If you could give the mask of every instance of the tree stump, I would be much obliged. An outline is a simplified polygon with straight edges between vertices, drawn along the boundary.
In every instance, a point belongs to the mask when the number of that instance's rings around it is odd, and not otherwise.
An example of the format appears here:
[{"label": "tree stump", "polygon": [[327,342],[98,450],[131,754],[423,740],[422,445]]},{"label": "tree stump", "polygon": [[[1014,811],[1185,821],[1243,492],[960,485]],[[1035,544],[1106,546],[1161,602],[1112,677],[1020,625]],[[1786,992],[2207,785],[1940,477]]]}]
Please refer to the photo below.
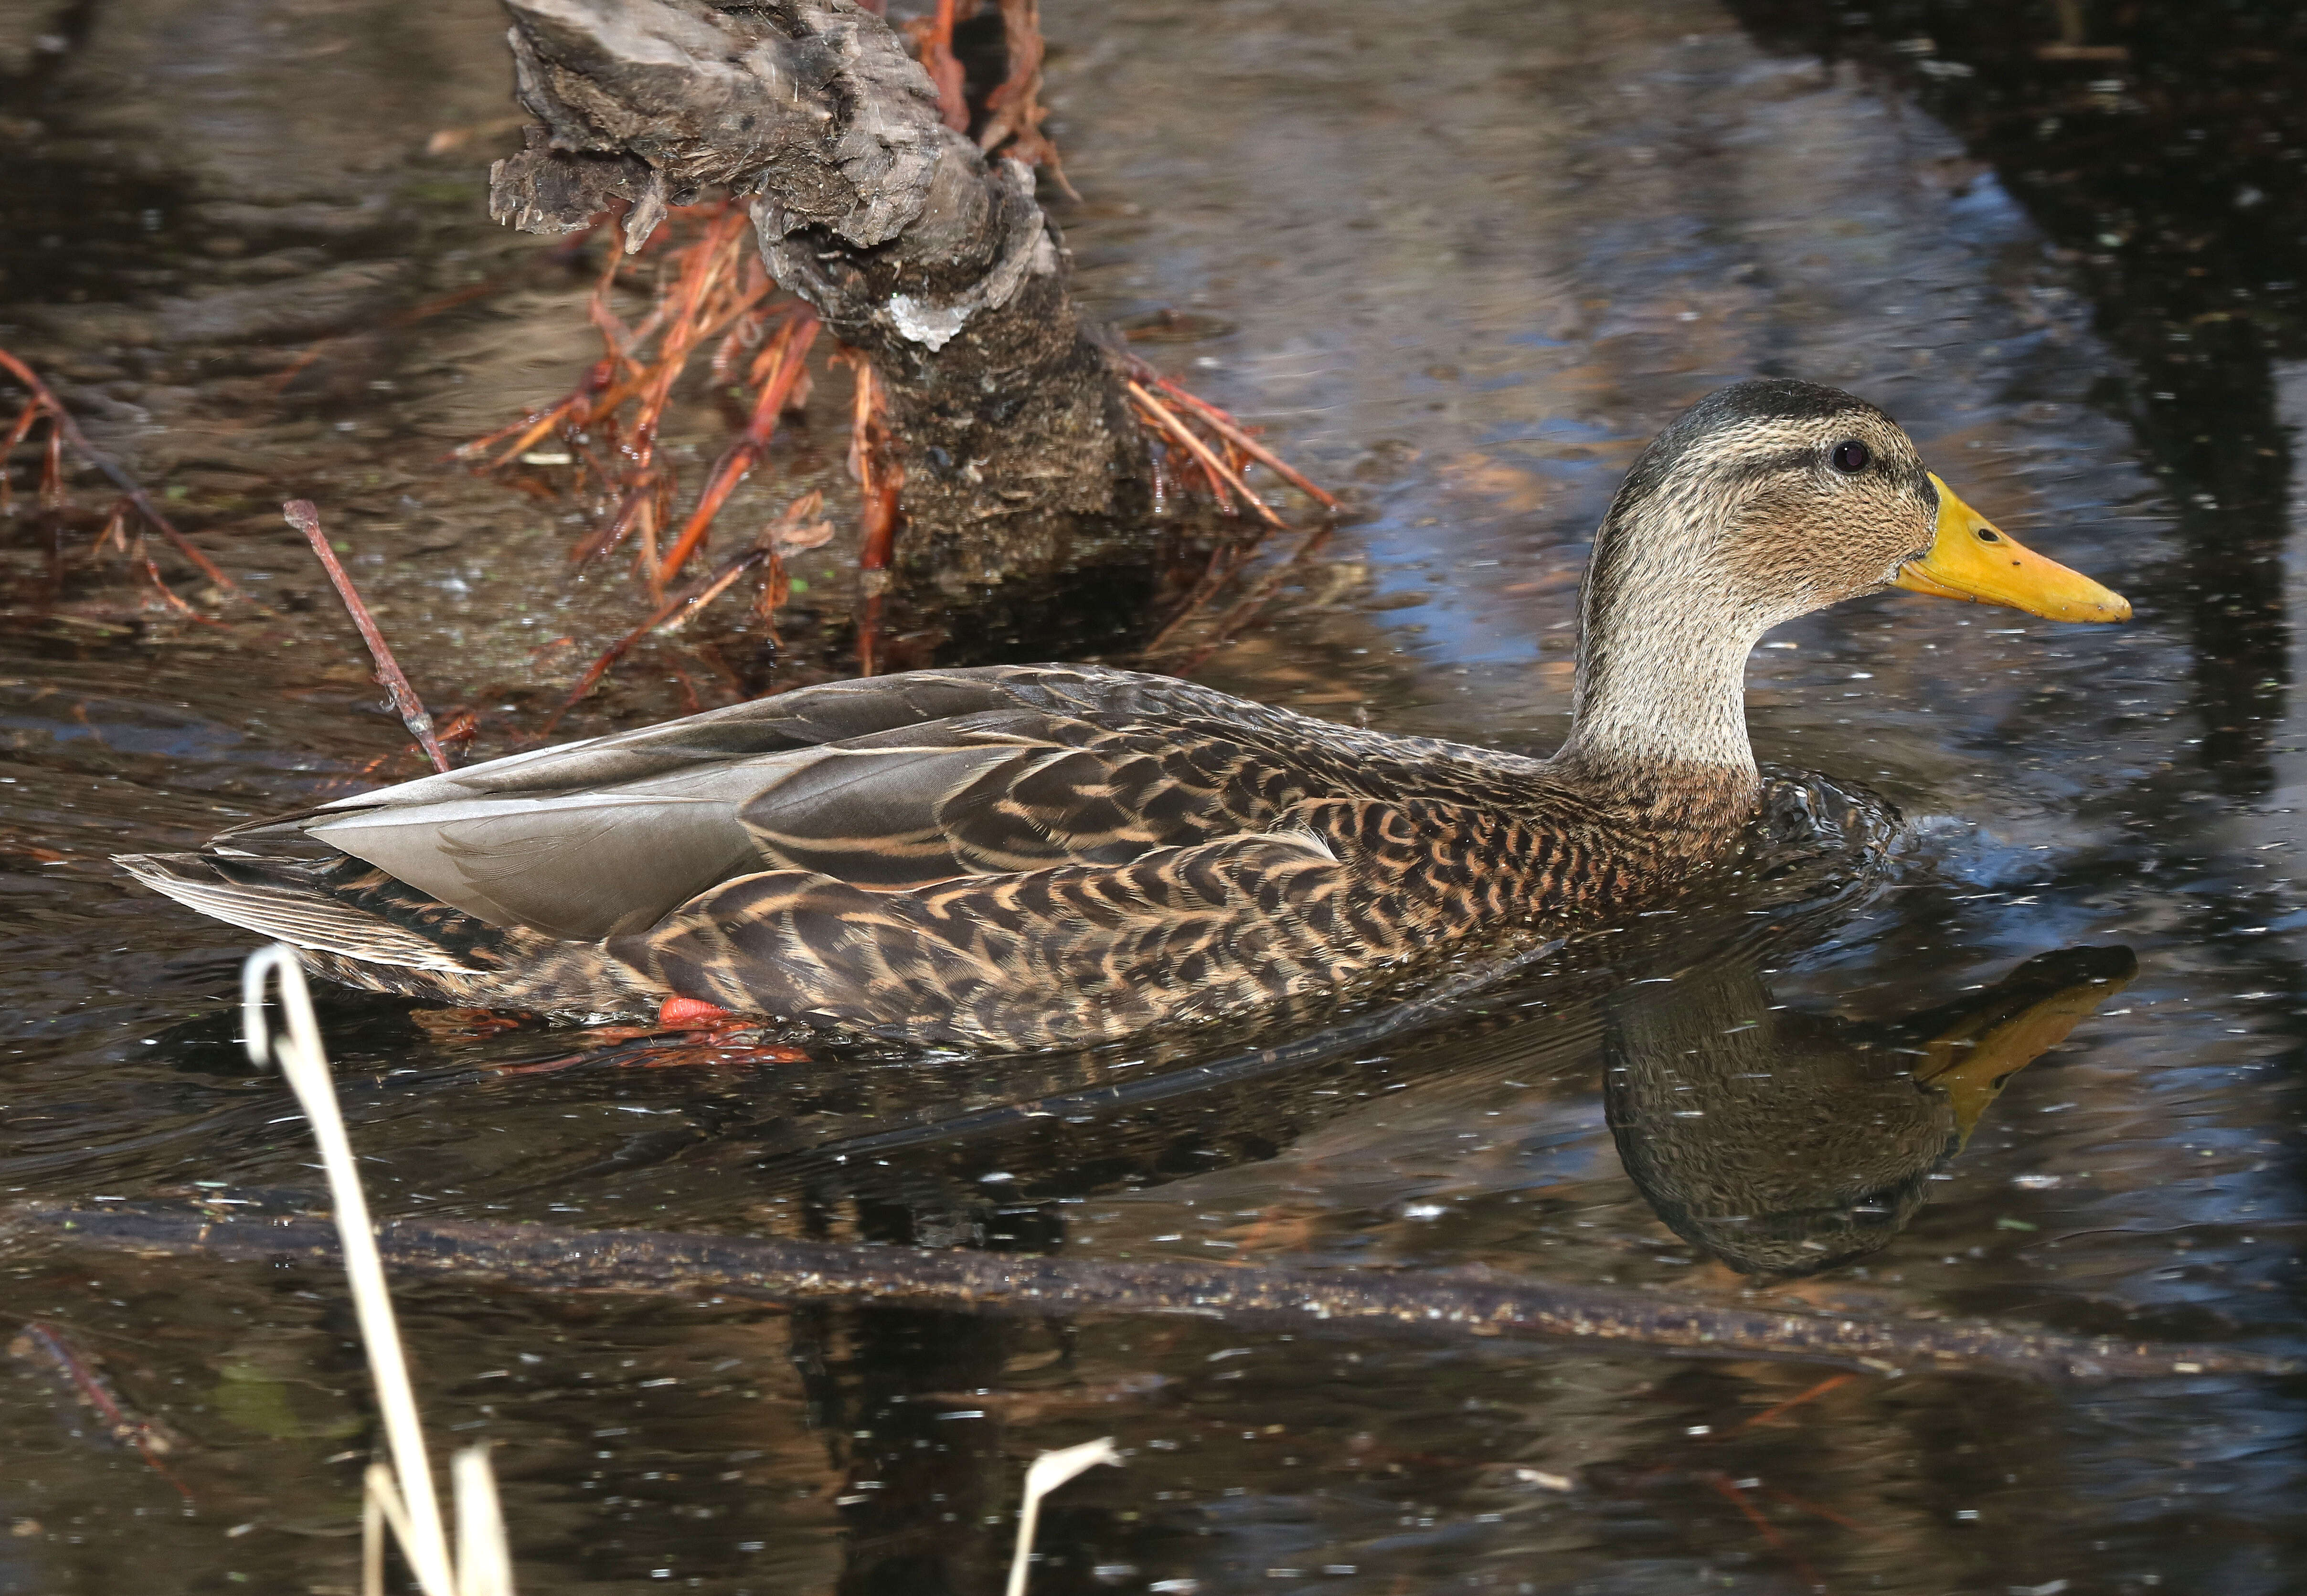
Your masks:
[{"label": "tree stump", "polygon": [[841,341],[869,354],[886,388],[907,525],[899,563],[952,589],[1086,563],[1118,551],[1139,528],[1151,506],[1148,448],[1127,401],[1121,355],[1070,302],[1064,245],[1035,199],[1033,172],[1016,159],[991,158],[942,119],[936,88],[885,22],[849,0],[790,0],[720,6],[696,0],[507,0],[519,104],[538,119],[526,150],[492,168],[492,216],[534,233],[577,231],[622,198],[628,248],[638,248],[667,209],[719,186],[748,203],[768,272],[814,307]]}]

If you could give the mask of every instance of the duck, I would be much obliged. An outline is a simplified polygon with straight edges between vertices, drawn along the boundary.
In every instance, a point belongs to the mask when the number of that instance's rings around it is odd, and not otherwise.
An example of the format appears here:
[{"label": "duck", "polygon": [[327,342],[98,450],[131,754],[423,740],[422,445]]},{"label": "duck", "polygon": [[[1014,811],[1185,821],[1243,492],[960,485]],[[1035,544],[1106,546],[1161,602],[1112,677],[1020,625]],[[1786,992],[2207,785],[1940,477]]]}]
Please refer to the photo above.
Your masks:
[{"label": "duck", "polygon": [[1843,1266],[1886,1248],[1923,1208],[1932,1182],[1960,1154],[2008,1082],[2131,983],[2140,967],[2126,946],[2073,946],[2035,955],[1994,982],[1943,1004],[1881,1023],[1859,1023],[1777,1002],[1754,953],[1702,962],[1665,982],[1625,986],[1608,1003],[1603,1045],[1603,1109],[1625,1172],[1669,1230],[1741,1274],[1803,1276]]},{"label": "duck", "polygon": [[330,979],[463,1007],[692,1022],[700,1017],[770,1020],[920,1046],[1016,1052],[1104,1046],[1157,1028],[1246,1018],[1281,1002],[1402,979],[1454,952],[1561,935],[1672,900],[1733,849],[1763,791],[1744,717],[1744,663],[1767,631],[1803,615],[1890,586],[2084,623],[2128,619],[2128,602],[2091,579],[2026,549],[1959,499],[1888,414],[1854,395],[1795,380],[1755,379],[1719,388],[1684,411],[1637,455],[1596,533],[1582,587],[1571,730],[1550,758],[1341,724],[1154,673],[1066,664],[932,669],[811,686],[638,730],[519,753],[227,830],[195,852],[121,856],[129,875],[196,911],[297,948]]}]

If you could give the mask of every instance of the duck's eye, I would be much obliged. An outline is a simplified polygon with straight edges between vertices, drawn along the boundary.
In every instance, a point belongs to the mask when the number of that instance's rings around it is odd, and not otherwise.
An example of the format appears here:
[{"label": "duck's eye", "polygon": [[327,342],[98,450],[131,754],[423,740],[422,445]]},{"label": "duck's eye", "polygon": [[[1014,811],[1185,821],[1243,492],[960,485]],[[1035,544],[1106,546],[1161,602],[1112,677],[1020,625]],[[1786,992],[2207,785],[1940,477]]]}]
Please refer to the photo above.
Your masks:
[{"label": "duck's eye", "polygon": [[1864,443],[1855,440],[1848,440],[1836,446],[1831,457],[1831,463],[1835,469],[1845,474],[1855,474],[1865,469],[1870,462],[1871,454]]}]

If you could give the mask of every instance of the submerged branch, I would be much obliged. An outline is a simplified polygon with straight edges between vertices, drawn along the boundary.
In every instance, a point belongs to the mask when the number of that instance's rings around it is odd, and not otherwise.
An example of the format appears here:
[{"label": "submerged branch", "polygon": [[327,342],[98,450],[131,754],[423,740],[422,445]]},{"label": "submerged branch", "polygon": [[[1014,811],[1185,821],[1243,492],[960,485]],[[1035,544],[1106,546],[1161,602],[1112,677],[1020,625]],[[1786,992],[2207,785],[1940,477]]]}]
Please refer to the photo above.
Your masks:
[{"label": "submerged branch", "polygon": [[389,700],[436,770],[444,773],[452,767],[436,736],[434,723],[321,529],[317,508],[310,500],[296,499],[282,504],[283,517],[304,534],[354,621],[375,663],[375,679],[385,687]]},{"label": "submerged branch", "polygon": [[[219,590],[237,594],[240,587],[185,537],[120,463],[91,444],[72,416],[44,381],[27,364],[5,350],[0,348],[0,366],[26,388],[35,407],[45,414],[51,426],[49,481],[57,477],[53,457],[59,446],[67,447],[82,461],[107,477],[148,523],[200,569]],[[32,412],[29,409],[8,437],[11,448],[27,430]]]},{"label": "submerged branch", "polygon": [[[1442,1340],[1525,1336],[1704,1356],[1784,1359],[1893,1372],[1968,1371],[2051,1380],[2293,1372],[2289,1361],[2231,1349],[2081,1338],[1985,1325],[1904,1322],[1675,1302],[1637,1291],[1483,1276],[1060,1259],[644,1232],[581,1232],[541,1225],[399,1220],[379,1225],[376,1239],[388,1265],[407,1274],[536,1289],[651,1294],[704,1293],[783,1301],[834,1300],[990,1312],[1152,1314],[1300,1325],[1315,1321]],[[0,1211],[0,1245],[21,1246],[46,1238],[122,1252],[337,1267],[339,1239],[329,1217],[124,1205],[90,1208],[30,1202]]]}]

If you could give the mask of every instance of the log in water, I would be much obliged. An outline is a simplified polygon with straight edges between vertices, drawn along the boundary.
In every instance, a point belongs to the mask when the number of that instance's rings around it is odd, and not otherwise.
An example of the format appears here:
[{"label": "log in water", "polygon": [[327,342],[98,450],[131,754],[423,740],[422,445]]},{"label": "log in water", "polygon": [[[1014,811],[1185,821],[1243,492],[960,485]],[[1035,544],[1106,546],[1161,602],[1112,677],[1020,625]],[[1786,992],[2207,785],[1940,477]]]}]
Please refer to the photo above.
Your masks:
[{"label": "log in water", "polygon": [[[1517,1336],[1667,1349],[1699,1356],[1780,1358],[1900,1374],[1933,1370],[2069,1380],[2292,1371],[2289,1361],[2222,1348],[2076,1337],[1979,1324],[1913,1323],[1677,1302],[1641,1292],[1454,1274],[1399,1274],[1060,1259],[637,1231],[584,1232],[544,1225],[392,1220],[377,1228],[386,1266],[407,1275],[560,1291],[738,1295],[781,1301],[830,1300],[995,1312],[1188,1315],[1233,1322],[1344,1324],[1434,1339]],[[333,1219],[322,1214],[271,1215],[135,1205],[86,1208],[36,1203],[13,1206],[0,1219],[0,1246],[47,1237],[111,1250],[274,1263],[298,1261],[335,1268],[339,1253]]]}]

